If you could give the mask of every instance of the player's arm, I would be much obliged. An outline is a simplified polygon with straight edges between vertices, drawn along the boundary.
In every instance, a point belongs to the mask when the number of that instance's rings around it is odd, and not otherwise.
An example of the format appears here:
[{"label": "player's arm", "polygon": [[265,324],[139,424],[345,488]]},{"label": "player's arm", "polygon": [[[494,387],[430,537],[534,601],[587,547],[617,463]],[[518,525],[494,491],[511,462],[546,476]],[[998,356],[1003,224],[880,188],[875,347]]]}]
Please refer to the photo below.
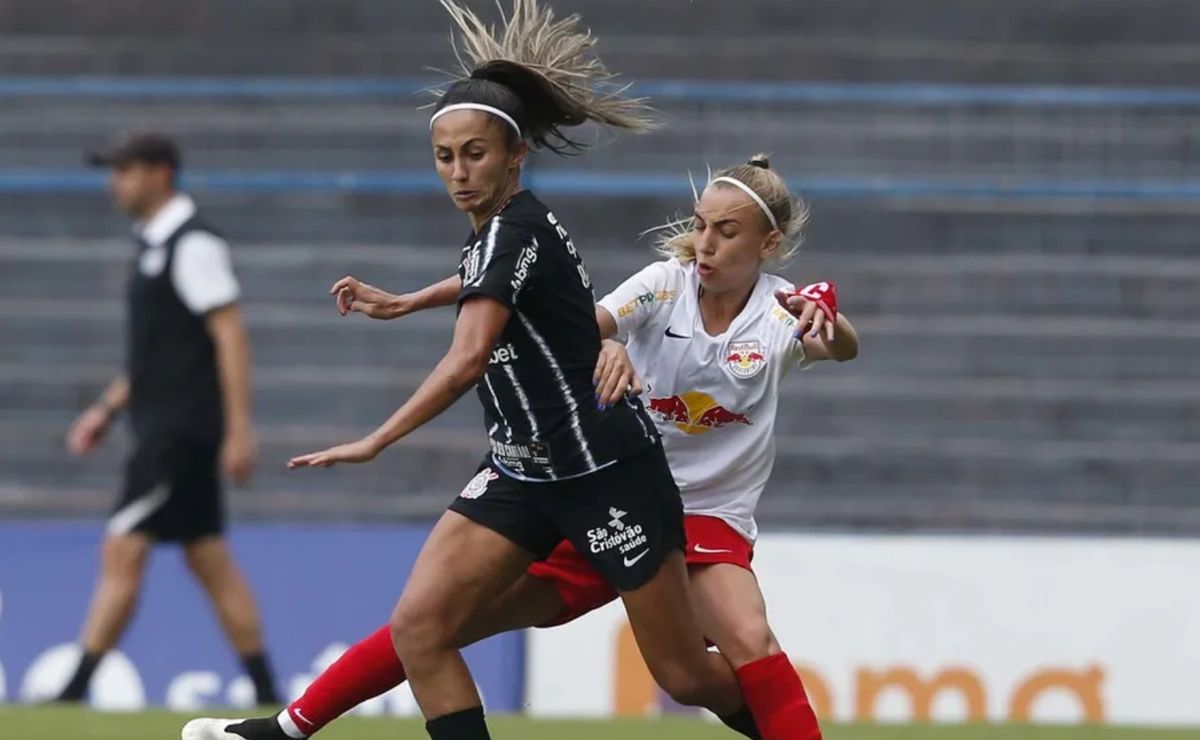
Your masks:
[{"label": "player's arm", "polygon": [[112,380],[94,403],[78,416],[69,429],[67,435],[67,447],[70,452],[77,455],[91,452],[103,439],[116,415],[129,404],[129,381],[126,376],[122,375]]},{"label": "player's arm", "polygon": [[[446,354],[409,400],[375,431],[357,442],[294,458],[289,463],[289,467],[327,467],[340,462],[365,462],[374,458],[379,452],[442,413],[481,379],[485,373],[493,351],[518,303],[521,292],[537,271],[536,262],[537,240],[518,224],[503,224],[498,221],[493,250],[488,261],[474,278],[463,285],[456,298],[460,308],[451,345]],[[444,281],[435,294],[440,300],[450,281]]]},{"label": "player's arm", "polygon": [[596,306],[596,318],[602,340],[608,340],[614,337],[618,331],[617,322],[609,310],[598,304]]},{"label": "player's arm", "polygon": [[610,407],[618,402],[629,392],[639,396],[643,389],[641,380],[635,370],[624,344],[612,338],[617,334],[617,324],[611,313],[602,306],[596,305],[596,316],[602,340],[594,377],[597,404],[602,408]]},{"label": "player's arm", "polygon": [[237,483],[246,483],[253,474],[257,456],[250,409],[251,350],[238,303],[231,303],[210,311],[205,317],[206,328],[214,343],[225,427],[221,451],[221,465],[225,473]]},{"label": "player's arm", "polygon": [[656,262],[649,265],[625,280],[618,287],[598,301],[596,308],[596,317],[602,339],[614,338],[624,344],[632,335],[647,325],[656,314],[676,298],[675,291],[671,289],[670,268],[664,262]]},{"label": "player's arm", "polygon": [[293,458],[288,467],[327,467],[340,462],[365,462],[371,460],[381,451],[439,415],[479,382],[486,370],[493,350],[511,316],[511,308],[498,300],[482,295],[465,297],[456,324],[451,346],[446,354],[408,401],[377,429],[362,440],[323,451]]},{"label": "player's arm", "polygon": [[187,234],[177,243],[171,278],[179,298],[193,315],[203,318],[206,330],[213,341],[225,427],[220,452],[221,468],[236,483],[246,482],[254,471],[257,453],[250,417],[250,349],[239,306],[240,287],[234,273],[228,242],[214,234],[196,231]]},{"label": "player's arm", "polygon": [[597,403],[602,410],[621,401],[627,393],[641,394],[642,384],[631,362],[624,345],[632,335],[648,326],[651,318],[669,302],[675,300],[675,294],[670,288],[669,267],[662,262],[651,264],[625,280],[617,288],[600,300],[596,306],[596,318],[602,341],[594,376]]},{"label": "player's arm", "polygon": [[351,276],[346,276],[334,283],[330,290],[335,299],[337,309],[342,316],[356,311],[374,319],[390,320],[427,309],[455,305],[462,287],[460,276],[454,275],[443,280],[411,293],[396,295],[362,282]]}]

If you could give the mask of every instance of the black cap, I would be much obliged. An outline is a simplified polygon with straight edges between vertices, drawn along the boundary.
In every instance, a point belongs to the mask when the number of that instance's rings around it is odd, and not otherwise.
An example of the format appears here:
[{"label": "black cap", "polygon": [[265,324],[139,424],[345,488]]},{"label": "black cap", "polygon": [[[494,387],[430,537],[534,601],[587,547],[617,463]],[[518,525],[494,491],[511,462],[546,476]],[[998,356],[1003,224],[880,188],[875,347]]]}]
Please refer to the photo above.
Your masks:
[{"label": "black cap", "polygon": [[166,164],[174,170],[180,170],[181,158],[178,147],[172,139],[163,134],[151,132],[140,132],[124,136],[107,149],[91,152],[86,155],[85,160],[89,165],[99,167],[109,167],[120,166],[136,162],[151,164]]}]

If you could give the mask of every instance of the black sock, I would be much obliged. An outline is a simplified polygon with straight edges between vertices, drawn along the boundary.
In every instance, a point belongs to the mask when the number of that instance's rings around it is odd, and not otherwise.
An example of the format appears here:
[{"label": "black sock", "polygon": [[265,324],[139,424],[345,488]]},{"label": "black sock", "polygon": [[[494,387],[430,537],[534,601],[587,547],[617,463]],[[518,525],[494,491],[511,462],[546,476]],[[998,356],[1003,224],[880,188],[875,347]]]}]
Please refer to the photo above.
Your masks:
[{"label": "black sock", "polygon": [[432,740],[491,740],[485,721],[483,707],[475,707],[435,718],[426,722],[426,730]]},{"label": "black sock", "polygon": [[242,662],[255,688],[256,700],[259,705],[280,703],[278,694],[276,690],[273,677],[266,654],[264,653],[242,656]]},{"label": "black sock", "polygon": [[250,719],[224,727],[226,732],[233,733],[249,740],[291,740],[288,735],[284,732],[275,717]]},{"label": "black sock", "polygon": [[744,705],[742,708],[732,714],[719,717],[720,721],[728,727],[738,733],[753,740],[762,740],[762,736],[757,726],[753,716],[748,707]]},{"label": "black sock", "polygon": [[75,672],[66,686],[56,699],[61,702],[79,702],[83,700],[87,693],[90,681],[98,665],[103,657],[103,653],[92,653],[84,652],[80,659]]}]

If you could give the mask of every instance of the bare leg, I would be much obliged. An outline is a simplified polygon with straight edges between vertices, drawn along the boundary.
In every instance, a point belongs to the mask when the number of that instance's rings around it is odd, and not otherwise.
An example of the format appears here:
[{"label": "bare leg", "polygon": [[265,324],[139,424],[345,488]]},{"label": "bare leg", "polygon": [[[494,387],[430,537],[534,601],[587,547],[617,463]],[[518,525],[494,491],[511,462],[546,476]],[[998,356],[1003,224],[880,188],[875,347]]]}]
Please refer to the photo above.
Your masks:
[{"label": "bare leg", "polygon": [[695,610],[704,632],[717,646],[733,667],[747,704],[763,737],[772,740],[782,738],[789,740],[820,740],[822,736],[818,720],[803,685],[790,660],[783,652],[767,621],[766,606],[756,577],[749,570],[730,564],[695,566],[691,570],[691,591]]},{"label": "bare leg", "polygon": [[440,519],[423,547],[391,619],[392,634],[399,655],[407,671],[414,695],[426,718],[436,718],[479,707],[481,703],[473,681],[458,648],[472,616],[519,579],[532,560],[531,554],[497,533],[449,510]]},{"label": "bare leg", "polygon": [[742,707],[743,703],[737,681],[727,661],[719,655],[707,652],[703,635],[693,613],[688,587],[688,576],[683,554],[677,551],[669,554],[658,572],[652,580],[638,589],[621,594],[638,645],[656,682],[680,703],[707,707],[718,715],[729,715]]},{"label": "bare leg", "polygon": [[80,636],[82,654],[71,677],[57,697],[58,702],[81,702],[86,695],[93,674],[105,653],[117,644],[134,613],[141,586],[144,568],[153,544],[149,538],[141,534],[108,535],[101,545],[101,566],[99,576]]},{"label": "bare leg", "polygon": [[138,533],[110,535],[102,542],[100,576],[84,623],[80,642],[85,653],[100,655],[115,647],[127,627],[135,611],[144,571],[153,543],[148,536]]},{"label": "bare leg", "polygon": [[473,615],[458,636],[457,645],[463,647],[501,633],[543,625],[557,618],[565,607],[556,587],[549,580],[524,574],[499,597],[482,608],[477,614]]},{"label": "bare leg", "polygon": [[[258,718],[239,722],[207,718],[193,720],[183,731],[184,740],[223,738],[230,740],[288,740],[283,725],[310,737],[357,705],[386,692],[403,682],[406,676],[390,634],[380,630],[359,641],[313,681],[303,694],[277,716]],[[525,574],[502,594],[471,617],[456,638],[456,645],[463,646],[502,632],[544,624],[560,615],[565,605],[552,581]],[[380,643],[381,638],[387,641],[385,646]]]},{"label": "bare leg", "polygon": [[715,644],[734,669],[760,659],[781,653],[782,649],[767,622],[766,605],[754,573],[729,563],[690,567],[692,601],[703,634]]},{"label": "bare leg", "polygon": [[263,642],[261,621],[257,605],[249,585],[234,560],[223,538],[214,536],[195,541],[184,547],[187,564],[205,590],[215,610],[223,629],[236,652],[244,656],[263,652]]},{"label": "bare leg", "polygon": [[259,704],[276,704],[280,701],[273,674],[265,651],[260,614],[249,584],[235,562],[224,539],[219,536],[210,536],[187,544],[184,549],[187,563],[205,590],[229,641],[239,656],[255,688],[256,699]]}]

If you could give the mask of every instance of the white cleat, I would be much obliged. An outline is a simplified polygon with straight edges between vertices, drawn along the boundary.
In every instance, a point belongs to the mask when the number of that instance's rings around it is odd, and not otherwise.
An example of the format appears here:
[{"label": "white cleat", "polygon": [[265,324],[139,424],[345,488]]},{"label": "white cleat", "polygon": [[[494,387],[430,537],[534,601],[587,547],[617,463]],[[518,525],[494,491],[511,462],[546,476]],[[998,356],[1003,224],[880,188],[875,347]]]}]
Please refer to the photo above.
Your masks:
[{"label": "white cleat", "polygon": [[183,727],[181,735],[182,740],[246,740],[240,735],[226,731],[226,727],[244,721],[239,719],[198,718],[190,721]]}]

